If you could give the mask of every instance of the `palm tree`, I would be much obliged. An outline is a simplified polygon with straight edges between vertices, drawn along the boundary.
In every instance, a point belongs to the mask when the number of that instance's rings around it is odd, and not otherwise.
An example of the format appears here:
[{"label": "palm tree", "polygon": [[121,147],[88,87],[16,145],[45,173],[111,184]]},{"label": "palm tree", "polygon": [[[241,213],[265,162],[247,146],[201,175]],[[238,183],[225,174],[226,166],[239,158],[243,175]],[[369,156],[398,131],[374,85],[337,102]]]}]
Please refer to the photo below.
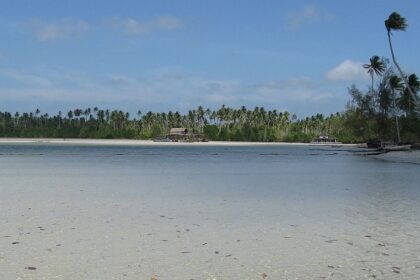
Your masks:
[{"label": "palm tree", "polygon": [[379,56],[375,55],[370,58],[370,64],[365,64],[362,66],[366,69],[368,69],[367,71],[371,77],[371,83],[372,81],[371,89],[372,95],[374,91],[374,75],[381,76],[386,69],[385,64],[381,59]]},{"label": "palm tree", "polygon": [[[410,113],[415,112],[415,108],[416,102],[417,92],[419,91],[420,87],[420,83],[417,76],[415,74],[411,74],[408,78],[408,84],[405,89],[402,98],[402,105],[403,103],[406,111],[406,112]],[[411,94],[412,91],[414,94],[414,98]]]},{"label": "palm tree", "polygon": [[[403,90],[404,87],[402,83],[402,79],[395,75],[392,75],[389,79],[389,81],[388,81],[390,89],[393,95],[393,107],[394,111],[397,110],[397,107],[395,103],[396,98],[395,94],[395,90],[399,90],[399,91]],[[395,115],[396,124],[397,134],[398,143],[402,142],[401,141],[399,128],[398,115],[397,113],[394,113]]]},{"label": "palm tree", "polygon": [[395,56],[393,49],[391,38],[391,31],[395,30],[396,31],[405,31],[407,27],[406,19],[400,15],[396,12],[392,12],[389,17],[385,22],[385,26],[387,30],[389,45],[393,61],[399,72],[401,77],[404,81],[407,86],[409,92],[416,105],[418,105],[417,100],[414,93],[410,87],[409,84],[407,77],[404,74],[397,62]]}]

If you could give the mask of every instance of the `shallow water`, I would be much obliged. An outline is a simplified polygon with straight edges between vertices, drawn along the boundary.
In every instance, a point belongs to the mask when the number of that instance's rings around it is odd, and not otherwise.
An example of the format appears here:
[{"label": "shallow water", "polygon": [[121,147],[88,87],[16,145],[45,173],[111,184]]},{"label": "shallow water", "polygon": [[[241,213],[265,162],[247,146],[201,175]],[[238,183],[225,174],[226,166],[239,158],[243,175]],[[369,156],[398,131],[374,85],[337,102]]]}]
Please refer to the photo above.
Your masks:
[{"label": "shallow water", "polygon": [[268,279],[415,279],[420,273],[420,165],[385,162],[357,155],[358,149],[302,146],[131,146],[54,145],[48,144],[1,144],[0,150],[0,279],[144,279],[155,276],[159,279],[262,279],[266,274]]}]

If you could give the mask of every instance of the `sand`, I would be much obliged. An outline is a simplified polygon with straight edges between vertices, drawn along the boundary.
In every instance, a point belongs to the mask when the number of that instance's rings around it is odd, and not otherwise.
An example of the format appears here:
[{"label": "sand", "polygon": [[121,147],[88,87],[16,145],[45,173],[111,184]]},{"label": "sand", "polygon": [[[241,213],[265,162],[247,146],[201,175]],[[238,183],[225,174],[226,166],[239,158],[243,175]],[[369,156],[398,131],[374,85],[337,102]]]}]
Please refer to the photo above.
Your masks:
[{"label": "sand", "polygon": [[[399,237],[392,237],[392,232],[400,230],[402,225],[389,226],[387,232],[382,232],[384,227],[380,223],[389,221],[363,221],[363,225],[371,223],[370,229],[360,225],[360,218],[356,216],[352,218],[357,224],[342,226],[339,221],[340,215],[328,214],[327,218],[315,220],[326,206],[320,201],[319,205],[314,205],[313,216],[302,216],[302,211],[306,206],[304,201],[292,201],[281,206],[281,221],[268,200],[258,202],[242,199],[197,200],[193,197],[186,197],[181,201],[165,198],[160,200],[151,198],[133,199],[110,193],[103,195],[101,189],[90,186],[66,187],[66,182],[52,188],[39,185],[35,188],[15,187],[9,191],[2,189],[2,194],[10,199],[1,200],[2,219],[0,239],[0,279],[133,279],[186,280],[273,279],[408,279],[420,271],[419,263],[409,250],[400,248]],[[403,239],[415,246],[417,230],[407,226],[407,235],[412,235],[411,239]]]},{"label": "sand", "polygon": [[[307,146],[315,144],[297,142],[293,143],[285,142],[259,142],[219,141],[197,142],[155,142],[151,140],[140,140],[118,139],[81,139],[73,138],[69,139],[57,138],[0,138],[0,144],[52,144],[85,145],[93,145],[138,146],[181,146],[185,145],[192,146],[279,146],[289,145]],[[363,144],[340,144],[340,146],[349,147],[363,147]]]},{"label": "sand", "polygon": [[420,150],[412,150],[410,151],[394,151],[381,154],[377,155],[372,155],[371,157],[376,159],[381,160],[392,162],[409,163],[416,164],[420,164]]},{"label": "sand", "polygon": [[[398,192],[392,191],[391,183],[416,174],[417,166],[405,164],[400,170],[409,174],[392,174],[395,164],[386,164],[347,154],[342,159],[354,159],[355,163],[366,164],[366,168],[360,169],[351,161],[336,161],[339,156],[310,156],[316,170],[322,170],[328,158],[331,166],[343,166],[321,180],[324,173],[317,172],[310,177],[290,175],[297,186],[288,188],[280,195],[271,196],[269,190],[253,182],[252,165],[237,160],[232,170],[217,157],[191,162],[168,158],[171,164],[152,165],[150,156],[145,157],[142,165],[130,157],[116,156],[95,158],[81,154],[72,156],[44,153],[1,155],[0,163],[0,279],[145,279],[172,280],[289,279],[414,279],[420,272],[420,261],[418,256],[420,215],[416,181],[401,182]],[[9,143],[33,143],[68,144],[139,145],[191,145],[190,143],[156,143],[149,141],[110,140],[8,139]],[[267,163],[259,173],[273,185],[290,185],[285,178],[296,170],[291,158],[287,157],[285,176],[275,176],[279,171],[275,164]],[[246,181],[260,189],[251,196],[244,195],[245,190],[240,186]],[[316,182],[326,185],[331,184],[331,191],[304,189],[303,185],[312,186]],[[366,177],[353,176],[373,171],[380,174],[366,184]],[[226,190],[217,195],[218,189],[224,181],[228,187],[238,188],[232,193]],[[212,181],[200,177],[200,171],[208,174]],[[257,164],[268,161],[274,156],[268,156]],[[192,145],[209,145],[213,143],[193,143]],[[382,174],[378,169],[391,168]],[[229,142],[224,145],[246,144]],[[337,170],[344,173],[336,178]],[[174,170],[167,170],[166,166],[173,166]],[[185,189],[183,184],[195,186]],[[352,172],[351,179],[345,176]],[[207,183],[213,188],[204,188]]]}]

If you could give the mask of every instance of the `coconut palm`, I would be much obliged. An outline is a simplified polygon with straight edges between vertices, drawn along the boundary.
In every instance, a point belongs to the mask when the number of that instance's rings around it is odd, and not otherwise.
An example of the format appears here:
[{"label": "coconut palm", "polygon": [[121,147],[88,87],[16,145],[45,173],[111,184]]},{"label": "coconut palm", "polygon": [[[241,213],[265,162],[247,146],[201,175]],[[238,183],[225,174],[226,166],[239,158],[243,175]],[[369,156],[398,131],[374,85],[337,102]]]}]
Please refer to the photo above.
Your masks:
[{"label": "coconut palm", "polygon": [[[395,105],[396,98],[395,90],[402,91],[404,88],[404,86],[401,78],[395,75],[393,75],[388,79],[389,86],[393,96],[393,106],[394,110],[398,110],[396,104]],[[400,143],[401,142],[399,125],[398,116],[398,114],[394,112],[395,116],[396,126],[398,143]]]},{"label": "coconut palm", "polygon": [[408,91],[415,103],[416,106],[417,104],[418,106],[416,97],[409,85],[408,79],[407,78],[404,74],[396,60],[392,44],[391,37],[391,31],[405,31],[407,27],[406,19],[400,15],[396,12],[392,12],[389,17],[385,22],[385,26],[387,30],[389,45],[393,61],[399,72],[401,77],[404,81],[407,86]]},{"label": "coconut palm", "polygon": [[[406,112],[410,113],[414,111],[416,103],[417,95],[415,94],[419,91],[420,87],[420,82],[418,78],[415,74],[413,74],[408,77],[408,82],[401,98],[400,103]],[[414,95],[410,95],[413,91]]]},{"label": "coconut palm", "polygon": [[371,89],[372,95],[374,91],[374,75],[381,76],[384,72],[386,69],[385,63],[383,62],[379,56],[375,55],[370,58],[370,64],[364,64],[363,67],[368,70],[367,71],[371,77],[371,83],[372,81]]}]

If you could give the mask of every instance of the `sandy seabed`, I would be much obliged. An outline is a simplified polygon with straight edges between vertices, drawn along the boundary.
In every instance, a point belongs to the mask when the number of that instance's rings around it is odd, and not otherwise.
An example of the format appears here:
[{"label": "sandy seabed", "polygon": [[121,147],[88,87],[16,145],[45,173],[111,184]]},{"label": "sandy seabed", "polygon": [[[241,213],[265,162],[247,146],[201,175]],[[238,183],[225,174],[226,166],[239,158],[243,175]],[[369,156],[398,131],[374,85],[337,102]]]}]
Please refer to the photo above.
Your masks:
[{"label": "sandy seabed", "polygon": [[[56,162],[57,158],[30,154],[29,156],[9,156],[6,161],[1,158],[0,183],[0,279],[151,279],[166,280],[299,279],[411,279],[420,273],[420,258],[412,250],[419,248],[418,200],[413,200],[410,192],[395,193],[393,199],[376,195],[381,189],[371,193],[357,192],[357,177],[351,180],[348,187],[335,188],[319,197],[316,192],[305,193],[291,188],[282,197],[258,196],[233,196],[195,195],[192,189],[179,196],[178,190],[182,191],[175,179],[180,178],[184,183],[204,184],[197,175],[194,179],[149,169],[150,176],[164,178],[171,175],[174,179],[165,179],[165,185],[153,187],[146,177],[138,176],[130,161],[123,168],[114,162],[109,166],[105,163],[95,164],[96,159],[82,157],[80,162],[67,162],[65,157]],[[16,143],[134,145],[291,145],[283,144],[215,142],[201,143],[156,143],[151,141],[55,139],[2,139],[3,143]],[[294,182],[306,182],[311,186],[311,178],[295,178]],[[388,157],[401,154],[387,153]]]},{"label": "sandy seabed", "polygon": [[[410,252],[398,248],[398,238],[387,238],[385,233],[375,231],[376,221],[369,231],[355,226],[344,227],[330,221],[309,222],[312,218],[300,214],[300,209],[305,207],[304,202],[287,203],[281,206],[281,220],[269,211],[278,212],[275,208],[264,206],[268,201],[257,202],[242,200],[197,200],[188,196],[184,200],[154,199],[135,200],[110,193],[104,196],[100,189],[84,186],[72,188],[57,185],[53,188],[40,186],[29,192],[23,188],[16,188],[12,191],[1,190],[9,199],[1,199],[2,220],[0,238],[0,279],[123,279],[195,280],[266,279],[287,280],[308,279],[410,279],[416,272],[420,272],[420,261],[411,258]],[[413,235],[411,242],[416,238],[414,232],[406,232]],[[321,201],[317,208],[324,208]],[[391,225],[390,231],[398,230]]]}]

